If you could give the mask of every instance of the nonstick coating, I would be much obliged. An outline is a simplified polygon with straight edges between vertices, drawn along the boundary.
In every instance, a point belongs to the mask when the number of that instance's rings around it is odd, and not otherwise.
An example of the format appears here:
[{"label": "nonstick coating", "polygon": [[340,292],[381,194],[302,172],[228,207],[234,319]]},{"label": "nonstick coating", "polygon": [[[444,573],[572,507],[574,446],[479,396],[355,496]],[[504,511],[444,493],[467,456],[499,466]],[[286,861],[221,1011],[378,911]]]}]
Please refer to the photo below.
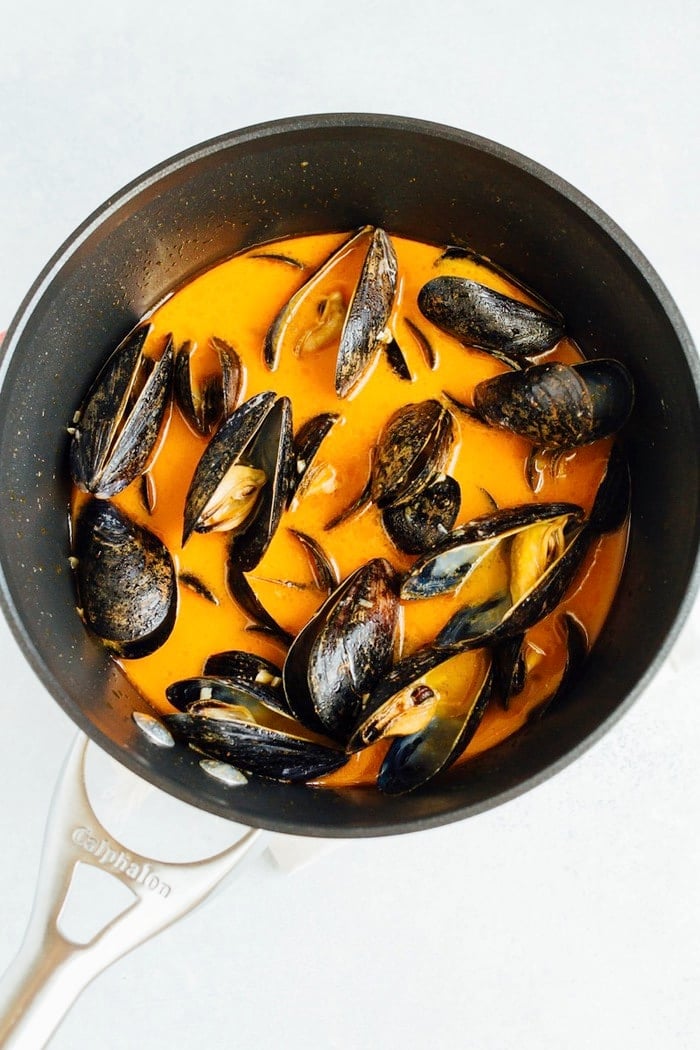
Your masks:
[{"label": "nonstick coating", "polygon": [[[14,634],[38,675],[64,710],[90,737],[133,771],[186,802],[243,823],[306,835],[349,836],[400,833],[459,819],[516,795],[563,766],[608,728],[657,670],[691,604],[697,580],[699,459],[698,363],[688,333],[666,290],[641,254],[600,210],[555,175],[499,145],[453,129],[403,118],[359,115],[328,115],[275,122],[227,135],[186,152],[138,179],[97,211],[62,247],[30,291],[6,337],[0,394],[0,465],[2,601]],[[180,284],[219,260],[253,244],[287,235],[349,229],[368,223],[423,240],[465,245],[491,258],[555,304],[587,356],[618,357],[636,380],[637,404],[624,436],[633,478],[633,524],[624,575],[609,620],[567,707],[410,796],[391,800],[368,788],[334,792],[251,781],[245,788],[226,788],[205,775],[187,749],[159,750],[137,731],[130,714],[146,706],[98,644],[89,638],[77,616],[68,561],[66,427],[97,367],[140,317]]]}]

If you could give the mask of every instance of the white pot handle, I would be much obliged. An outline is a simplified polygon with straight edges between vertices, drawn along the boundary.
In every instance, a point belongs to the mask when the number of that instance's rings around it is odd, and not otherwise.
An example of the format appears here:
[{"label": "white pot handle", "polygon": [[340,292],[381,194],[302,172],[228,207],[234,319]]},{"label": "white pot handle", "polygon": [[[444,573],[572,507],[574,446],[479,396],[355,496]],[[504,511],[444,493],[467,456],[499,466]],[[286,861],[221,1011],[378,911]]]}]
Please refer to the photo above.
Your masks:
[{"label": "white pot handle", "polygon": [[[89,802],[85,781],[85,757],[88,741],[81,733],[70,751],[56,789],[48,821],[34,905],[23,944],[0,984],[0,1046],[5,1050],[41,1050],[83,989],[110,964],[193,909],[241,861],[262,832],[253,828],[228,849],[212,857],[189,863],[162,863],[125,849],[102,825]],[[63,936],[57,924],[77,862],[92,864],[123,882],[135,896],[133,904],[106,925],[87,944],[77,944]]]}]

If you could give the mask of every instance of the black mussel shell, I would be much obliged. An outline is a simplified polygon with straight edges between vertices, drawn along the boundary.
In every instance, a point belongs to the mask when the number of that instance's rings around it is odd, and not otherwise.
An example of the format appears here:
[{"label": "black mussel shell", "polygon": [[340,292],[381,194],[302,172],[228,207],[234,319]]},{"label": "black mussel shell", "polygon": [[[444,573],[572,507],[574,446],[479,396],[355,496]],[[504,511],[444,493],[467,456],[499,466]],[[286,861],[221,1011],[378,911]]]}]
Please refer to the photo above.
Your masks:
[{"label": "black mussel shell", "polygon": [[308,728],[322,732],[334,739],[344,741],[357,718],[365,696],[389,669],[392,660],[395,634],[398,621],[398,604],[393,569],[384,559],[373,559],[347,578],[306,625],[291,645],[283,669],[284,686],[291,711]]},{"label": "black mussel shell", "polygon": [[445,538],[453,526],[461,505],[461,494],[458,482],[449,475],[437,478],[411,500],[392,505],[382,511],[382,520],[384,527],[395,546],[404,553],[411,554],[423,553]]},{"label": "black mussel shell", "polygon": [[632,381],[626,369],[618,361],[602,360],[571,366],[556,362],[533,366],[521,371],[505,373],[477,384],[473,396],[475,412],[483,421],[530,439],[540,448],[548,450],[572,448],[587,444],[616,432],[624,425],[633,407],[634,395]]},{"label": "black mussel shell", "polygon": [[270,661],[253,653],[241,650],[229,650],[211,655],[206,661],[203,670],[204,676],[211,676],[248,684],[256,688],[265,689],[265,704],[283,713],[290,713],[282,685],[282,670]]},{"label": "black mussel shell", "polygon": [[79,488],[100,498],[108,498],[118,493],[146,470],[154,450],[170,399],[173,358],[172,340],[169,336],[159,361],[155,361],[142,353],[151,326],[143,324],[134,330],[109,358],[88,393],[71,429],[70,466],[73,479]]},{"label": "black mussel shell", "polygon": [[418,789],[454,763],[472,739],[481,722],[491,697],[492,685],[491,661],[484,652],[484,663],[483,672],[470,696],[466,697],[463,710],[458,714],[442,711],[439,701],[433,718],[423,729],[410,735],[397,737],[392,743],[382,763],[377,780],[378,787],[384,794],[397,795]]},{"label": "black mussel shell", "polygon": [[323,441],[335,423],[340,417],[335,413],[322,413],[308,420],[299,430],[294,439],[293,446],[293,466],[290,473],[288,499],[291,502],[317,453]]},{"label": "black mussel shell", "polygon": [[245,402],[221,425],[207,446],[198,464],[187,494],[185,505],[182,544],[186,543],[193,531],[202,529],[202,519],[205,514],[207,506],[230,467],[244,455],[276,401],[276,394],[270,390],[256,395]]},{"label": "black mussel shell", "polygon": [[299,330],[300,316],[307,310],[316,319],[318,303],[323,297],[324,282],[329,287],[333,286],[334,272],[354,251],[359,249],[365,242],[369,242],[372,235],[372,227],[363,227],[331,255],[321,266],[297,291],[282,308],[267,332],[264,345],[264,360],[269,370],[276,370],[284,346],[288,345],[291,351],[298,352],[304,329]]},{"label": "black mussel shell", "polygon": [[262,718],[271,710],[288,715],[289,712],[283,698],[281,689],[272,687],[269,683],[259,682],[245,674],[217,674],[212,671],[208,661],[203,675],[177,681],[166,688],[166,698],[177,710],[190,712],[193,705],[218,704],[247,709],[254,719]]},{"label": "black mussel shell", "polygon": [[289,529],[290,533],[295,536],[306,553],[312,572],[314,584],[320,591],[329,594],[339,586],[341,582],[337,569],[319,543],[311,536],[296,529]]},{"label": "black mussel shell", "polygon": [[262,470],[268,479],[261,492],[259,501],[252,517],[242,530],[233,531],[229,552],[229,559],[234,561],[244,572],[249,572],[255,568],[265,553],[276,531],[287,503],[288,490],[293,461],[292,450],[292,412],[290,398],[280,397],[271,408],[264,422],[247,451],[251,464]]},{"label": "black mussel shell", "polygon": [[498,697],[504,709],[508,710],[511,697],[518,695],[524,689],[526,670],[523,649],[525,634],[521,632],[497,642],[493,647],[494,694]]},{"label": "black mussel shell", "polygon": [[342,750],[302,738],[293,733],[270,728],[247,720],[236,712],[212,706],[208,716],[202,708],[195,713],[166,716],[165,721],[175,738],[214,759],[228,763],[250,775],[282,782],[303,783],[334,771],[347,762],[347,756]]},{"label": "black mussel shell", "polygon": [[110,502],[92,499],[81,511],[76,524],[74,536],[75,573],[79,606],[86,626],[103,641],[108,648],[122,657],[135,658],[150,654],[160,647],[171,633],[177,612],[177,590],[175,569],[167,548],[153,533],[133,522]]},{"label": "black mussel shell", "polygon": [[397,261],[390,237],[381,229],[375,228],[355,292],[349,306],[340,339],[336,363],[335,388],[339,397],[346,397],[362,378],[382,344],[381,338],[389,321],[396,291],[397,279]]},{"label": "black mussel shell", "polygon": [[405,357],[404,353],[396,339],[392,337],[390,341],[385,344],[385,351],[387,362],[392,371],[399,379],[410,382],[414,379]]},{"label": "black mussel shell", "polygon": [[372,502],[381,509],[414,496],[429,484],[436,474],[440,473],[447,459],[454,437],[454,421],[448,409],[435,399],[409,404],[398,410],[386,424],[377,443],[370,481]]},{"label": "black mussel shell", "polygon": [[631,501],[631,485],[629,469],[626,457],[619,445],[615,443],[609,457],[605,474],[598,489],[588,521],[588,525],[594,533],[600,535],[617,531],[625,522],[629,516]]},{"label": "black mussel shell", "polygon": [[510,358],[523,358],[540,354],[552,348],[565,334],[559,319],[469,279],[453,276],[442,276],[430,280],[419,292],[418,305],[425,317],[438,327],[466,344],[498,355],[502,354]]},{"label": "black mussel shell", "polygon": [[430,598],[456,589],[500,543],[526,528],[564,517],[573,523],[583,518],[583,510],[574,504],[553,502],[521,505],[510,508],[503,508],[474,519],[456,529],[437,543],[430,551],[416,561],[402,583],[400,595],[403,600]]},{"label": "black mussel shell", "polygon": [[561,617],[566,635],[566,660],[562,675],[558,684],[553,692],[546,698],[529,714],[528,721],[534,721],[540,719],[554,706],[558,709],[562,709],[566,705],[569,686],[580,670],[590,650],[590,642],[586,629],[576,617],[570,612],[565,612]]},{"label": "black mussel shell", "polygon": [[475,638],[480,638],[483,644],[489,644],[524,632],[555,609],[569,588],[588,551],[594,536],[588,526],[584,525],[576,528],[569,536],[563,552],[549,564],[535,585],[515,603],[509,593],[495,596],[493,602],[475,607],[465,607],[457,612],[437,635],[436,642],[439,646],[459,646],[463,643],[473,647]]},{"label": "black mussel shell", "polygon": [[204,437],[211,436],[224,419],[228,418],[237,407],[242,381],[242,366],[236,350],[222,339],[215,337],[209,342],[218,359],[218,369],[202,378],[198,383],[194,380],[191,367],[192,357],[198,350],[188,341],[180,347],[175,358],[174,373],[174,389],[175,399],[186,421],[194,432]]},{"label": "black mussel shell", "polygon": [[[227,587],[232,598],[248,615],[259,629],[282,641],[285,645],[289,645],[293,639],[292,635],[281,626],[264,607],[244,573],[234,558],[227,558]],[[252,630],[252,626],[247,629]]]}]

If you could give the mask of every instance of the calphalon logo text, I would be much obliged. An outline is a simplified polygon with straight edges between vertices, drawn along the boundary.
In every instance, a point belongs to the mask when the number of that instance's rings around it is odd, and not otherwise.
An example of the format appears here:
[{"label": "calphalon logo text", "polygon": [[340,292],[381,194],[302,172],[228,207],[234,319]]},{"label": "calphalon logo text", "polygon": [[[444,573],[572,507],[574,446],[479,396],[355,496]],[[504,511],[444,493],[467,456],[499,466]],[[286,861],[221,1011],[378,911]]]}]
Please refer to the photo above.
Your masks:
[{"label": "calphalon logo text", "polygon": [[72,835],[72,841],[86,852],[91,854],[103,866],[123,873],[131,880],[167,898],[171,892],[171,887],[160,879],[152,870],[149,864],[136,862],[129,854],[120,849],[116,849],[112,843],[105,839],[98,840],[88,827],[80,827],[75,829]]}]

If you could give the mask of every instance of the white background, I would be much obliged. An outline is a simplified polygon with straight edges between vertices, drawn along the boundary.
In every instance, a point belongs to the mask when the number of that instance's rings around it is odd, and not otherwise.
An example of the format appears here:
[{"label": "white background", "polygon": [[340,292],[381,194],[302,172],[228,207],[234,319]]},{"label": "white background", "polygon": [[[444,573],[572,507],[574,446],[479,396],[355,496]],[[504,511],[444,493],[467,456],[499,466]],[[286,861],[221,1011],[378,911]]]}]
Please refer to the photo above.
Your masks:
[{"label": "white background", "polygon": [[[342,844],[296,874],[284,876],[262,857],[198,912],[113,967],[87,990],[51,1043],[58,1050],[219,1046],[297,1050],[468,1046],[482,1050],[678,1050],[700,1046],[700,849],[700,770],[697,708],[700,618],[697,609],[665,669],[624,719],[578,762],[528,795],[475,819],[421,834]],[[0,68],[0,328],[5,327],[38,271],[71,230],[112,192],[153,164],[200,140],[255,122],[293,114],[349,110],[404,114],[452,124],[507,144],[558,172],[601,205],[639,245],[668,285],[697,341],[700,336],[699,259],[699,8],[695,0],[588,0],[586,4],[495,2],[288,2],[68,3],[23,3],[4,7]],[[75,730],[30,673],[4,624],[0,624],[0,856],[0,971],[18,947],[29,910],[51,788]]]}]

